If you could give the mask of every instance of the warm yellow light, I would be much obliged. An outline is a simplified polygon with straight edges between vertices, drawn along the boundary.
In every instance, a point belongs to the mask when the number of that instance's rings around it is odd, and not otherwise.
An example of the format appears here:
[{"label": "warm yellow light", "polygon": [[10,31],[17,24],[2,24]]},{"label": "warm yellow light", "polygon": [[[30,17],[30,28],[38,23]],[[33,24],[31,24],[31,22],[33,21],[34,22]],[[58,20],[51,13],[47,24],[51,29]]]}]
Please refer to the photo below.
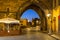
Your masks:
[{"label": "warm yellow light", "polygon": [[30,22],[30,20],[27,21]]},{"label": "warm yellow light", "polygon": [[47,18],[48,17],[52,14],[47,14]]},{"label": "warm yellow light", "polygon": [[8,34],[10,32],[8,29]]}]

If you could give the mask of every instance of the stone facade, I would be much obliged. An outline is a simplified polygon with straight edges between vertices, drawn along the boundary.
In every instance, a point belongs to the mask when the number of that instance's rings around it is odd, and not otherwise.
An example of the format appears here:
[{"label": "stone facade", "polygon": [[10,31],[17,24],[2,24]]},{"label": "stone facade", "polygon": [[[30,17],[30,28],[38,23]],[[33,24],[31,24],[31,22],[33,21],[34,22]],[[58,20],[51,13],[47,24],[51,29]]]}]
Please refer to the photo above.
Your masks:
[{"label": "stone facade", "polygon": [[[14,18],[19,20],[24,11],[30,8],[31,9],[32,9],[36,10],[41,18],[42,26],[43,28],[46,28],[48,24],[47,20],[48,21],[47,17],[48,18],[46,15],[49,13],[51,13],[52,14],[51,19],[51,23],[52,21],[51,26],[54,30],[53,25],[53,17],[57,14],[59,13],[59,8],[58,7],[60,4],[60,1],[56,0],[0,0],[0,19],[3,18],[7,17]],[[56,31],[58,31],[58,21],[56,21],[57,28]],[[58,16],[59,15],[55,16],[58,17]],[[55,15],[55,13],[56,13],[56,14]],[[56,18],[56,20],[57,20],[57,19]],[[46,29],[44,29],[44,30],[45,30]],[[58,5],[58,4],[59,4],[59,5]]]}]

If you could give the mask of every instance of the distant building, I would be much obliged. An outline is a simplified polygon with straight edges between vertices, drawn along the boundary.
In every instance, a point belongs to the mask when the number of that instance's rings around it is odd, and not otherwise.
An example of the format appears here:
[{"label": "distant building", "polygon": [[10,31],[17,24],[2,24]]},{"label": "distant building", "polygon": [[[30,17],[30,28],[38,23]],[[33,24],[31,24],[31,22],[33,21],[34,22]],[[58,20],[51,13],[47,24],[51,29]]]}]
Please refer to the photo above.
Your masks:
[{"label": "distant building", "polygon": [[32,22],[28,22],[28,27],[31,27],[32,26]]},{"label": "distant building", "polygon": [[32,25],[33,27],[38,26],[39,26],[41,21],[39,20],[41,19],[36,18],[34,19],[32,19]]},{"label": "distant building", "polygon": [[27,27],[27,24],[28,20],[26,19],[20,19],[20,26],[25,27]]}]

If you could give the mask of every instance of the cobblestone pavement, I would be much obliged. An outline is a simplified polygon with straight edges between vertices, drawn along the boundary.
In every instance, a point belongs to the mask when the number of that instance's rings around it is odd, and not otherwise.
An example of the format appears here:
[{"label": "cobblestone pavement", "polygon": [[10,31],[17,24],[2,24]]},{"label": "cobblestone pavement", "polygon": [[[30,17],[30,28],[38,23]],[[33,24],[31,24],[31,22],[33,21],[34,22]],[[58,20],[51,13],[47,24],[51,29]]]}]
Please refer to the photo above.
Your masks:
[{"label": "cobblestone pavement", "polygon": [[27,32],[26,34],[17,36],[8,36],[0,37],[0,40],[57,40],[53,38],[47,34],[46,34],[39,32]]}]

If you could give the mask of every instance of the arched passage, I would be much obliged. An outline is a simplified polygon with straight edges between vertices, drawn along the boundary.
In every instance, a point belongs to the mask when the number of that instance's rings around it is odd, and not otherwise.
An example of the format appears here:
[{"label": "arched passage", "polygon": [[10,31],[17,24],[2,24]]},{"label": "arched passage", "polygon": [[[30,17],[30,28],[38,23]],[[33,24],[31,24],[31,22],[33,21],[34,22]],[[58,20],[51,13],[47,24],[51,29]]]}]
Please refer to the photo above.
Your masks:
[{"label": "arched passage", "polygon": [[19,20],[21,16],[24,12],[25,11],[29,9],[32,9],[36,11],[40,17],[41,19],[41,27],[43,31],[47,31],[47,21],[46,16],[43,10],[39,7],[33,4],[31,5],[30,5],[26,7],[21,10],[21,13],[18,13],[18,18]]},{"label": "arched passage", "polygon": [[36,18],[40,19],[40,17],[36,11],[32,9],[28,9],[26,10],[25,10],[23,14],[22,14],[20,19],[26,19],[30,21],[31,22],[33,21],[31,20]]}]

